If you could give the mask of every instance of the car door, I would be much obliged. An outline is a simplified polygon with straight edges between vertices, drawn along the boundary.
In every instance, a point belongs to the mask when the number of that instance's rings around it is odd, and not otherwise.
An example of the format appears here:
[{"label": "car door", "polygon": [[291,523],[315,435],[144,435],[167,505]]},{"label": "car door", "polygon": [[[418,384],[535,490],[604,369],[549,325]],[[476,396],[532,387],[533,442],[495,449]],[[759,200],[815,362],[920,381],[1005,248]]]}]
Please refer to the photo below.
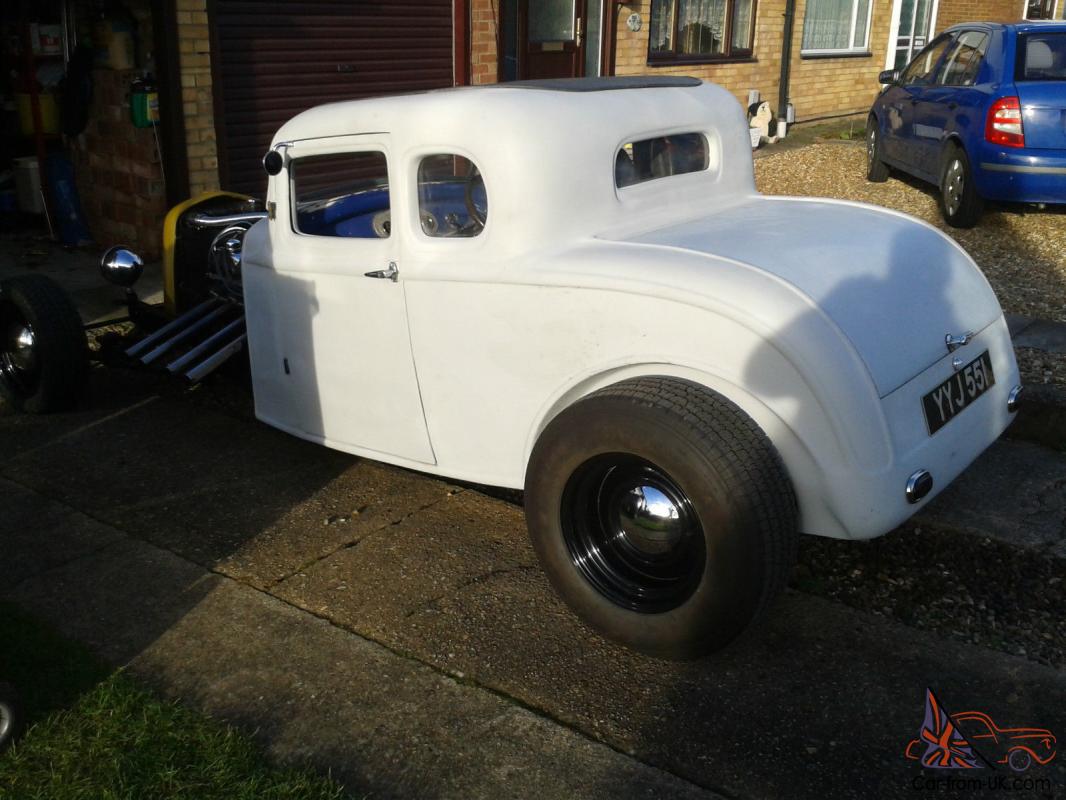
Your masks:
[{"label": "car door", "polygon": [[420,398],[410,343],[402,269],[391,221],[402,192],[389,192],[393,169],[386,134],[298,141],[286,147],[287,170],[272,181],[273,214],[267,243],[256,244],[244,277],[257,416],[290,432],[351,452],[387,455],[428,464],[434,463]]},{"label": "car door", "polygon": [[898,89],[886,104],[889,108],[889,119],[885,138],[887,155],[906,170],[921,174],[921,152],[931,132],[923,120],[919,120],[916,115],[917,107],[924,101],[927,91],[934,83],[938,67],[945,53],[953,42],[952,34],[942,34],[921,51],[902,73],[898,82]]},{"label": "car door", "polygon": [[942,60],[932,85],[921,90],[919,99],[914,108],[916,167],[928,180],[938,181],[944,142],[951,133],[959,132],[965,137],[971,130],[979,130],[983,124],[982,116],[984,97],[974,86],[989,39],[988,33],[979,29],[958,32],[954,41]]}]

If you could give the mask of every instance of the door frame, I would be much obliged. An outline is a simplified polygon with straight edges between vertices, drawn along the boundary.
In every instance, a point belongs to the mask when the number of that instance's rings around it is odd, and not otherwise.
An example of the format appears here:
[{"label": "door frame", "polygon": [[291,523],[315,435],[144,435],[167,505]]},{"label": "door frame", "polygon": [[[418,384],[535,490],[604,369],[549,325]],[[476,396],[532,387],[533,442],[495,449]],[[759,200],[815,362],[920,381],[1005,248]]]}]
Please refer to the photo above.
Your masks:
[{"label": "door frame", "polygon": [[[1054,21],[1059,19],[1058,15],[1059,11],[1059,0],[1053,0],[1051,15],[1048,19],[1050,21]],[[1028,20],[1027,14],[1029,8],[1029,4],[1028,0],[1022,0],[1023,6],[1022,5],[1021,18],[1023,20]]]},{"label": "door frame", "polygon": [[[892,15],[886,49],[885,70],[892,69],[894,64],[897,38],[898,39],[903,0],[893,0]],[[939,8],[939,0],[932,0],[930,12],[930,21],[929,30],[926,35],[926,46],[936,37],[936,26]],[[918,52],[913,49],[913,40],[911,58]]]},{"label": "door frame", "polygon": [[[598,38],[599,57],[598,62],[600,76],[613,75],[612,53],[615,36],[614,26],[617,21],[617,9],[623,0],[576,0],[583,5],[581,18],[582,22],[582,41],[579,62],[581,66],[582,77],[587,77],[585,70],[589,40],[587,34],[588,27],[589,7],[598,3],[600,7],[600,26]],[[515,0],[514,5],[516,74],[520,76],[525,68],[525,55],[527,28],[528,6],[529,0]],[[506,29],[505,20],[513,4],[501,2],[498,7],[499,22],[497,26],[502,35],[498,41],[497,64],[497,82],[505,82],[505,63],[507,43],[503,41],[503,33]]]}]

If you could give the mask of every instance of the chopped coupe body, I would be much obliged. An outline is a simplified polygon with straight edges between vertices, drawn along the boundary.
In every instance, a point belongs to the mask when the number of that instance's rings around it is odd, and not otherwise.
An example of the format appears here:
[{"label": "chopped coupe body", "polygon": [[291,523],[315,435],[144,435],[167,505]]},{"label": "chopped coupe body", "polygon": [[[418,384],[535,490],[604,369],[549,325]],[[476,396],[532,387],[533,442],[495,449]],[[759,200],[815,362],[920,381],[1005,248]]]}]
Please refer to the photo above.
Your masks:
[{"label": "chopped coupe body", "polygon": [[[672,376],[700,384],[732,400],[766,432],[782,459],[798,496],[801,531],[837,537],[866,538],[886,533],[916,510],[903,492],[909,476],[922,468],[932,473],[935,495],[995,439],[1010,420],[1006,399],[1018,376],[1005,323],[993,292],[968,255],[946,235],[905,215],[850,202],[762,196],[756,191],[741,108],[723,89],[691,80],[619,88],[591,81],[561,88],[499,86],[327,105],[298,115],[278,132],[274,145],[289,163],[337,153],[381,152],[387,160],[391,227],[388,237],[354,238],[300,233],[291,216],[297,213],[290,170],[271,178],[268,197],[276,215],[249,230],[244,249],[243,273],[257,409],[260,418],[291,433],[358,454],[473,482],[522,488],[532,447],[553,417],[581,397],[639,375]],[[428,236],[420,218],[417,172],[423,159],[445,152],[477,164],[489,208],[485,225],[475,236]],[[634,141],[694,133],[707,138],[707,167],[618,187],[616,156]],[[921,397],[955,374],[953,360],[969,362],[987,350],[996,383],[931,437]],[[944,337],[973,333],[967,345],[949,353]],[[396,281],[365,277],[393,263]]]},{"label": "chopped coupe body", "polygon": [[[957,476],[1009,423],[1021,389],[1005,320],[990,286],[967,254],[939,230],[901,214],[862,204],[758,194],[743,110],[726,91],[691,78],[633,78],[509,84],[340,103],[309,110],[282,126],[263,162],[269,178],[266,202],[216,192],[173,209],[165,224],[167,309],[181,314],[128,349],[127,355],[200,381],[248,342],[257,417],[283,431],[354,454],[464,481],[521,489],[533,548],[557,592],[585,621],[607,636],[654,655],[683,659],[725,646],[766,611],[787,582],[799,532],[862,540],[889,532]],[[42,286],[0,287],[0,328],[10,331],[0,354],[0,390],[50,386],[47,377],[70,373],[54,355],[85,343],[44,337]],[[106,277],[128,288],[140,273],[140,259],[117,246],[102,261]]]}]

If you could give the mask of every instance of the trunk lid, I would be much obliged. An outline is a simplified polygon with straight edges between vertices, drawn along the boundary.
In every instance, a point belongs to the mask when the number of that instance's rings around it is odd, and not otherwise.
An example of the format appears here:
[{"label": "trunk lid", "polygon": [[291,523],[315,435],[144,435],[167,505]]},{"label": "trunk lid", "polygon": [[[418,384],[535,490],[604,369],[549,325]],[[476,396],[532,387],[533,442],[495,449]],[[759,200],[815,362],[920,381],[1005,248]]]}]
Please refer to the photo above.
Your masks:
[{"label": "trunk lid", "polygon": [[847,336],[866,365],[882,398],[947,355],[945,336],[976,332],[1002,316],[999,304],[985,278],[965,252],[937,230],[904,215],[858,204],[796,198],[765,198],[761,196],[704,217],[631,237],[630,241],[683,248],[746,263],[779,277],[809,297]]}]

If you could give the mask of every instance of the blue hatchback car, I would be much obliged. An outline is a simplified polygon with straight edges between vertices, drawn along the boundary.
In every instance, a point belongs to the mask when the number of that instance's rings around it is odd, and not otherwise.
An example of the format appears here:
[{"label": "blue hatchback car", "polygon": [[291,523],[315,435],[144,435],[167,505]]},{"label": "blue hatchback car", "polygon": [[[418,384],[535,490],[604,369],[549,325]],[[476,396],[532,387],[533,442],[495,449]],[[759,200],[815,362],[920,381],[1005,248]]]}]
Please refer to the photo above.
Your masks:
[{"label": "blue hatchback car", "polygon": [[904,70],[881,72],[880,81],[887,85],[872,106],[867,128],[867,178],[872,181],[885,181],[890,166],[939,186],[941,212],[950,226],[971,227],[979,220],[985,199],[1040,204],[1066,204],[1066,22],[1027,22],[1010,24],[972,23],[956,25],[935,38]]}]

